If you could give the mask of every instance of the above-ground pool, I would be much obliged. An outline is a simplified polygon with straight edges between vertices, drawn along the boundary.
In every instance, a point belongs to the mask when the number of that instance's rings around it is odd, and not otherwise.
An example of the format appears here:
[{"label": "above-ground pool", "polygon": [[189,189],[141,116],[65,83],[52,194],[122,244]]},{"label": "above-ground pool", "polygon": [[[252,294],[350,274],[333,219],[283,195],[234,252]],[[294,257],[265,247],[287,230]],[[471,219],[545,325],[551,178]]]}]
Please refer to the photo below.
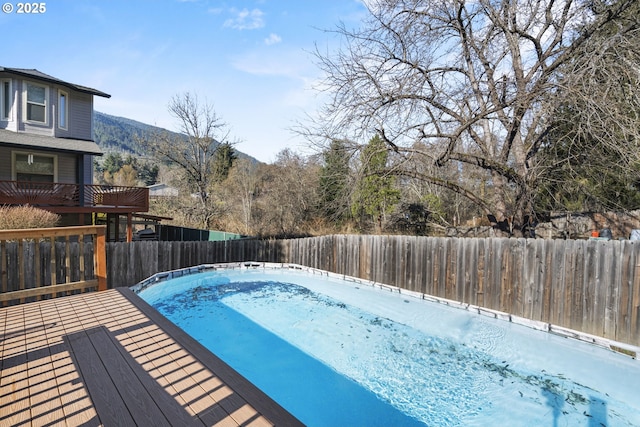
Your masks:
[{"label": "above-ground pool", "polygon": [[640,362],[628,356],[586,343],[422,299],[417,295],[358,281],[344,280],[316,272],[259,268],[255,269],[224,269],[171,279],[140,291],[140,296],[309,426],[488,426],[640,426]]}]

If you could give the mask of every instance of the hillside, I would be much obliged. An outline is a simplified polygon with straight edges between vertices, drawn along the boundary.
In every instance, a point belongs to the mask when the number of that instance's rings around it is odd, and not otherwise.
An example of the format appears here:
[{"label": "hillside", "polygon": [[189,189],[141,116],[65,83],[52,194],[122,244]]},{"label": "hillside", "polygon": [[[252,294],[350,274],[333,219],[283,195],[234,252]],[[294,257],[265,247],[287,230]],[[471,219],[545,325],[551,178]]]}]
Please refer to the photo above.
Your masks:
[{"label": "hillside", "polygon": [[[148,134],[166,132],[179,137],[183,135],[130,119],[110,115],[96,111],[94,115],[94,131],[95,141],[104,152],[114,151],[142,156],[147,155],[136,141]],[[257,160],[247,154],[237,151],[238,158],[247,158],[257,162]]]}]

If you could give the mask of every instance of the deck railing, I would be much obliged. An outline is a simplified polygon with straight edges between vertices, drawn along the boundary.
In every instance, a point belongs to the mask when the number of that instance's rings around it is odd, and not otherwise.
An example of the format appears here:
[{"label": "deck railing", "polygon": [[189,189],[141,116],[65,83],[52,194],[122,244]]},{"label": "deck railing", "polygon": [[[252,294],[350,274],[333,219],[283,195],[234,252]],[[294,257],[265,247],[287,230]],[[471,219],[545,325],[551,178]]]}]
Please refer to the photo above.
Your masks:
[{"label": "deck railing", "polygon": [[0,205],[26,205],[49,207],[102,207],[125,208],[140,212],[148,212],[149,202],[149,188],[141,187],[113,186],[109,185],[86,185],[59,183],[16,181],[0,181]]},{"label": "deck railing", "polygon": [[80,226],[37,229],[28,229],[0,231],[0,307],[11,303],[24,302],[36,299],[49,298],[85,290],[107,290],[106,270],[105,226]]}]

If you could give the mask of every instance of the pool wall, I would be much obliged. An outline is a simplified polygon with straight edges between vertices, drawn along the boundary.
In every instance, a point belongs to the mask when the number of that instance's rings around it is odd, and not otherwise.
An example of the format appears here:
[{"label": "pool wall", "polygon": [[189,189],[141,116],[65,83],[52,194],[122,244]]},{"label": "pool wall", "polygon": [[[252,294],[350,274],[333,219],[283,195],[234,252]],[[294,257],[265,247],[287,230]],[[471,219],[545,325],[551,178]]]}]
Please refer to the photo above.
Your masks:
[{"label": "pool wall", "polygon": [[487,308],[412,291],[389,285],[312,268],[296,264],[246,261],[248,262],[207,264],[157,273],[142,281],[130,287],[136,293],[167,280],[208,271],[236,269],[289,270],[295,270],[344,280],[378,288],[405,295],[441,304],[520,325],[541,331],[588,343],[614,351],[631,357],[637,360],[640,355],[640,347],[585,333],[549,323],[534,320]]}]

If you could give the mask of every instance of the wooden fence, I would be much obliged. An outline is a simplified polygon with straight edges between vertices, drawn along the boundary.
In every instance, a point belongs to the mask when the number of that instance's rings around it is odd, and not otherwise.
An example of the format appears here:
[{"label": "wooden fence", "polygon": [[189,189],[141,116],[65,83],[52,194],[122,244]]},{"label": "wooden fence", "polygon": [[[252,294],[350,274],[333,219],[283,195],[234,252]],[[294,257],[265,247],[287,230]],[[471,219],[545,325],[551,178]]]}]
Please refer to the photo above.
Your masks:
[{"label": "wooden fence", "polygon": [[0,306],[63,295],[68,293],[94,289],[103,290],[107,288],[106,273],[105,226],[83,226],[81,227],[67,227],[0,231]]},{"label": "wooden fence", "polygon": [[414,291],[484,307],[635,345],[640,345],[640,242],[628,241],[477,238],[473,239],[394,236],[377,236],[338,235],[312,238],[284,240],[241,240],[217,242],[143,242],[107,244],[108,276],[110,287],[132,285],[157,272],[210,263],[253,261],[298,264],[395,286]]}]

